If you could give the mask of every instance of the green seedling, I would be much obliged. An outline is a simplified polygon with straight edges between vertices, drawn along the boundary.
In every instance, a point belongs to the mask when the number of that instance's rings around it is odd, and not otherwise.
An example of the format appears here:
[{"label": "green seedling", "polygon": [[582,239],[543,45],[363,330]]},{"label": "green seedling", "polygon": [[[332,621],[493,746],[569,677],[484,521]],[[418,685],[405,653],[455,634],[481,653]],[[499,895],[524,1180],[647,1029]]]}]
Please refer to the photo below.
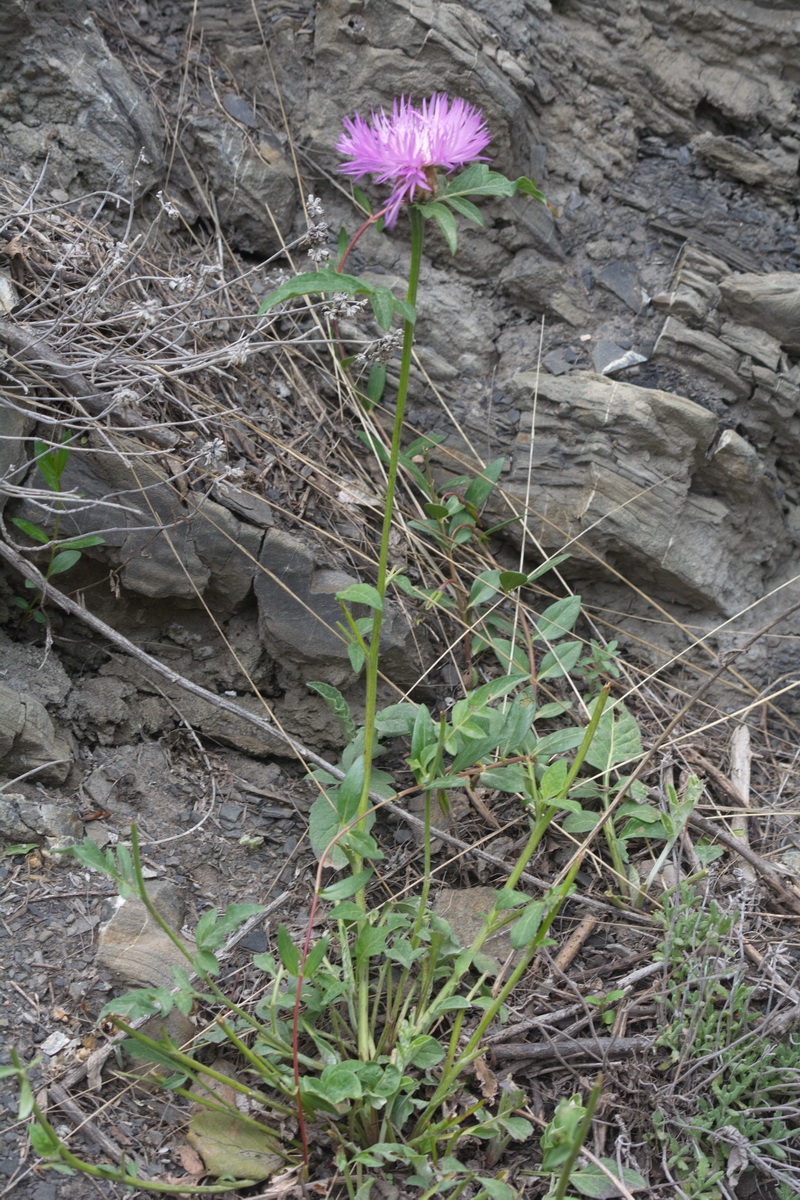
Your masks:
[{"label": "green seedling", "polygon": [[[48,581],[58,575],[68,571],[80,561],[84,549],[104,543],[102,535],[86,535],[62,540],[59,535],[62,516],[62,502],[57,499],[54,525],[51,533],[25,518],[12,518],[13,524],[47,551],[48,557],[42,573]],[[40,476],[56,498],[62,493],[62,478],[68,463],[72,438],[68,434],[57,448],[38,440],[34,442],[35,459]],[[26,580],[24,586],[35,593],[31,598],[14,597],[12,602],[27,617],[42,625],[45,621],[43,606],[44,598],[42,593],[31,581]]]}]

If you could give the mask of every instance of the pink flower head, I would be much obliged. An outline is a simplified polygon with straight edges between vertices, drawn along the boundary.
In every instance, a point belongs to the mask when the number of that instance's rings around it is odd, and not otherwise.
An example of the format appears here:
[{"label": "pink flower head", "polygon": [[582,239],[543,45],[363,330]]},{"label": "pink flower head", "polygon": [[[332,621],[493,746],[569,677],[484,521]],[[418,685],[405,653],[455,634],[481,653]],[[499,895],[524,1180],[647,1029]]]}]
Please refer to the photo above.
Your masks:
[{"label": "pink flower head", "polygon": [[414,199],[416,189],[432,192],[435,183],[434,172],[436,167],[449,171],[465,163],[486,160],[481,153],[491,139],[482,111],[460,98],[450,99],[445,93],[435,93],[418,108],[413,107],[410,98],[403,97],[393,102],[391,117],[382,109],[367,122],[358,114],[344,119],[344,130],[335,148],[351,160],[340,167],[342,172],[355,178],[372,173],[378,183],[391,182],[392,190],[385,216],[386,228],[393,228],[403,203]]}]

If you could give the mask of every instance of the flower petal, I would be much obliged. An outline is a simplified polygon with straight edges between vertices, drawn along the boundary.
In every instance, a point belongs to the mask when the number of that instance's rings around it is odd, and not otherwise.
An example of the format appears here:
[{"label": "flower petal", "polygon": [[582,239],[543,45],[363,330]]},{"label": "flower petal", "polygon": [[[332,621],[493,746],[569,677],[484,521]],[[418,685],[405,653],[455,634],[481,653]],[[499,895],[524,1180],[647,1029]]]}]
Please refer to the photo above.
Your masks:
[{"label": "flower petal", "polygon": [[459,97],[451,100],[445,93],[435,93],[416,108],[406,96],[394,100],[390,116],[382,109],[373,113],[369,122],[356,113],[353,118],[345,117],[336,149],[348,160],[339,169],[353,179],[372,173],[378,183],[389,183],[393,185],[385,217],[387,228],[394,225],[403,203],[412,201],[417,190],[431,191],[427,173],[432,167],[449,171],[467,163],[484,159],[482,152],[491,140],[482,111]]}]

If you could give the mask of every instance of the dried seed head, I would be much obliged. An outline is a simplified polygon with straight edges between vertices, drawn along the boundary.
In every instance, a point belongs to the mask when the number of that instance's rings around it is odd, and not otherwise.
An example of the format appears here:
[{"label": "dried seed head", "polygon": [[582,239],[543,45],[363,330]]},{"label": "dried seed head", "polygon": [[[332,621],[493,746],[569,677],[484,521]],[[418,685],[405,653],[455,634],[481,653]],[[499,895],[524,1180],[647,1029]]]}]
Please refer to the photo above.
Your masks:
[{"label": "dried seed head", "polygon": [[348,318],[360,315],[368,304],[368,297],[352,298],[345,292],[335,292],[330,301],[323,309],[324,315],[331,318]]},{"label": "dried seed head", "polygon": [[388,363],[395,355],[402,344],[403,335],[401,330],[394,330],[368,345],[354,360],[355,364],[359,366]]}]

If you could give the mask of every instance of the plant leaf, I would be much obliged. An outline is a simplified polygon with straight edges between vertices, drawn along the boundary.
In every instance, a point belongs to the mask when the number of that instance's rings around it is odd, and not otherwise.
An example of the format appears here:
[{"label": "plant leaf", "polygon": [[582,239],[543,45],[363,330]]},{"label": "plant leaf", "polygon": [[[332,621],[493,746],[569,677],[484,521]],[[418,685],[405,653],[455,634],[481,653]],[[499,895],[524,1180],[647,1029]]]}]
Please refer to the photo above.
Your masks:
[{"label": "plant leaf", "polygon": [[571,631],[580,613],[581,607],[581,598],[578,594],[565,597],[551,605],[543,612],[536,626],[534,637],[539,640],[550,641],[555,641]]},{"label": "plant leaf", "polygon": [[54,575],[62,573],[72,568],[81,559],[81,550],[60,550],[53,558],[46,573],[48,578]]},{"label": "plant leaf", "polygon": [[333,883],[321,890],[319,894],[321,899],[328,901],[338,901],[346,899],[364,887],[374,873],[373,868],[368,868]]},{"label": "plant leaf", "polygon": [[343,602],[363,604],[378,611],[382,611],[383,603],[379,592],[374,586],[364,583],[355,583],[336,593],[336,599]]},{"label": "plant leaf", "polygon": [[292,975],[297,977],[299,973],[299,954],[298,949],[291,939],[285,925],[281,924],[278,930],[278,949],[281,962],[285,969]]},{"label": "plant leaf", "polygon": [[50,536],[36,525],[24,518],[15,517],[11,518],[13,524],[24,532],[32,539],[42,544],[47,544],[50,540]]}]

